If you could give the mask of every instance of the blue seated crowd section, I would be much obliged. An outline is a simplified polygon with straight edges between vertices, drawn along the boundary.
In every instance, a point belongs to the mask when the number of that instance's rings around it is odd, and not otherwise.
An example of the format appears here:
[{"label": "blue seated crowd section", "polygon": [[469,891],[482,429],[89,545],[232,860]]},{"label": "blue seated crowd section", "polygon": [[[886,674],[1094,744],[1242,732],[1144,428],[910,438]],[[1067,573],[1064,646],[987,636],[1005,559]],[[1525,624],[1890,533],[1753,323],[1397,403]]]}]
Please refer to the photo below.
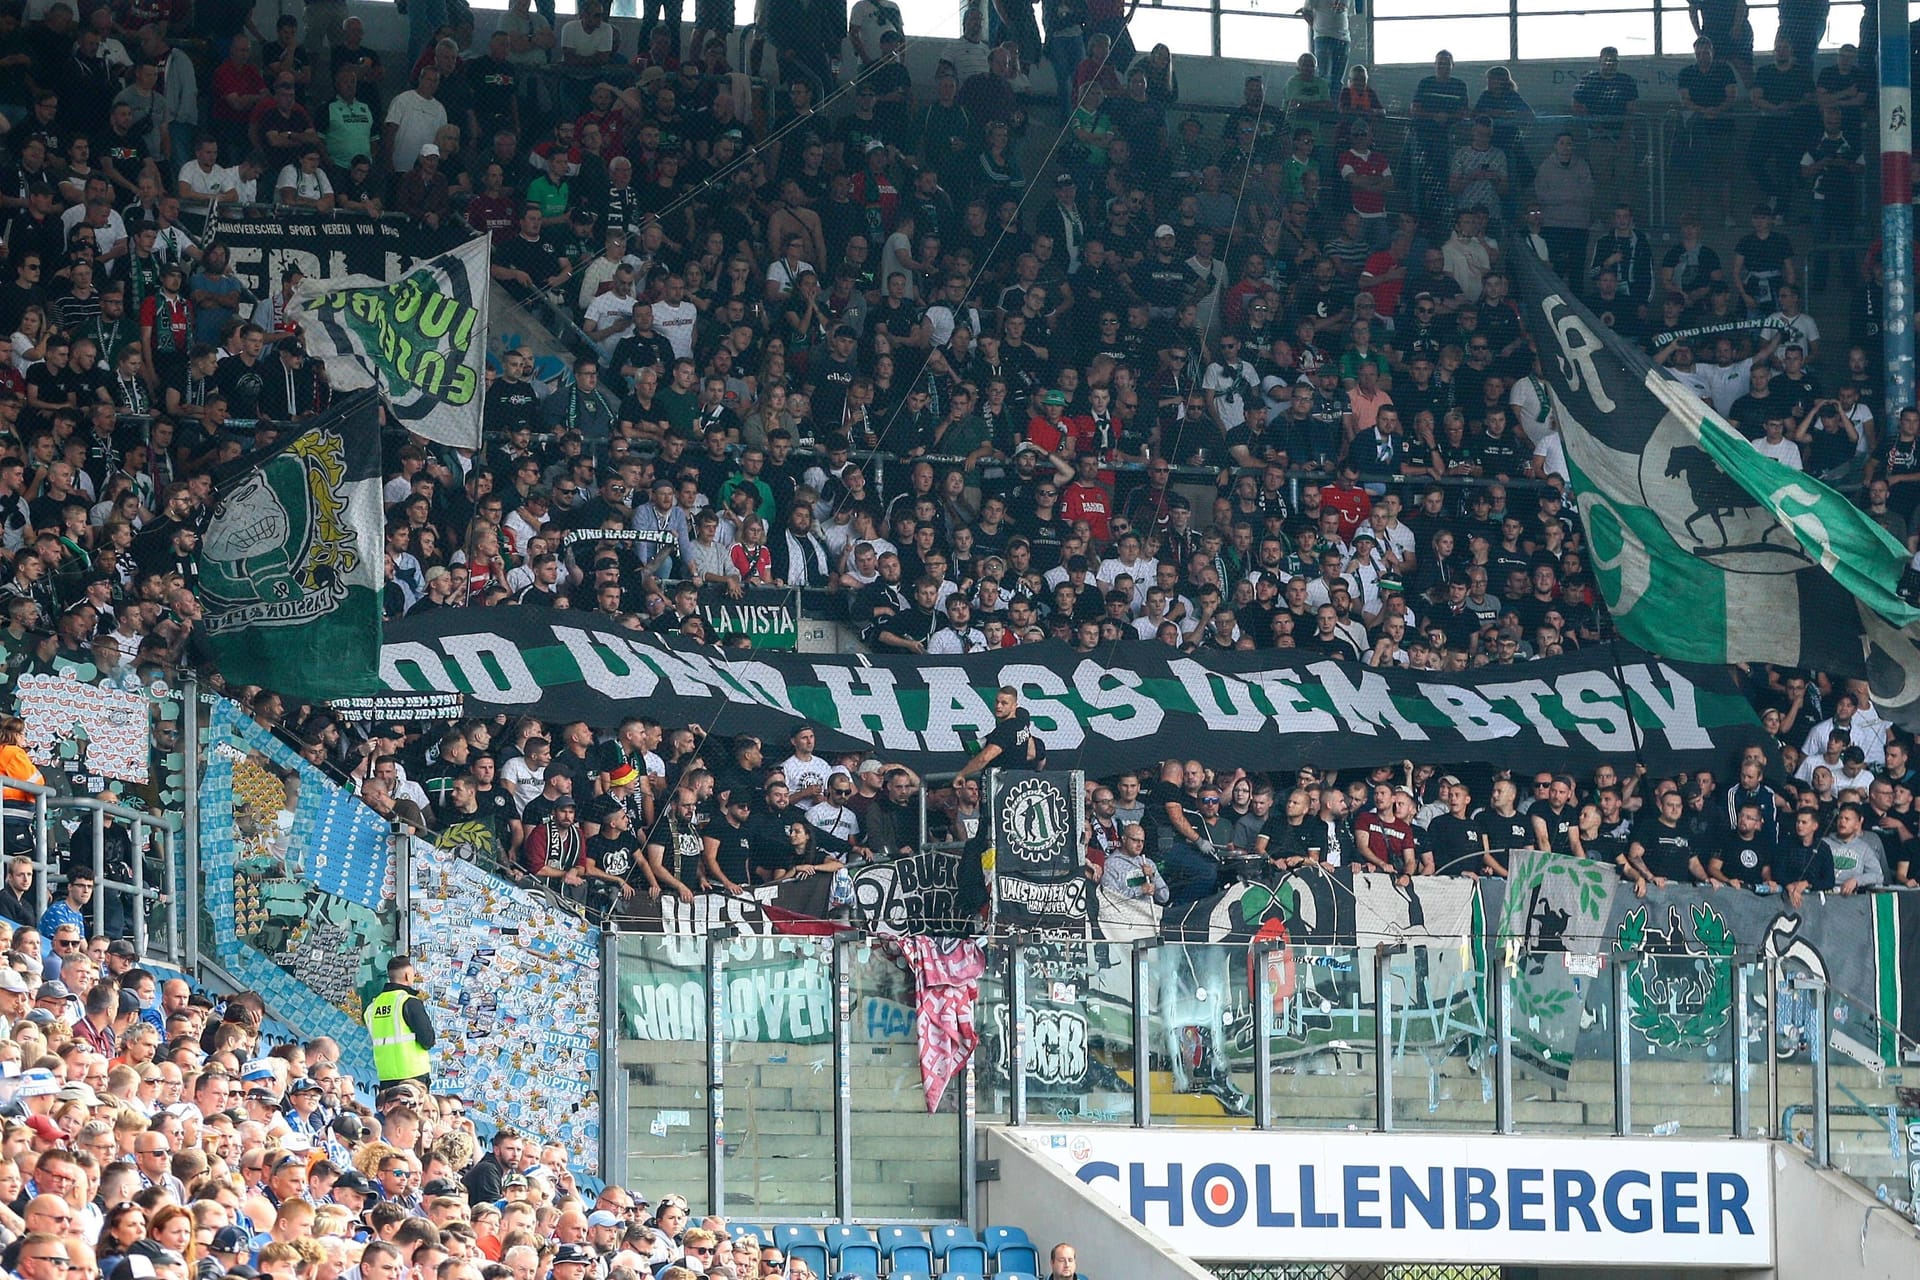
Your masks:
[{"label": "blue seated crowd section", "polygon": [[838,1277],[901,1280],[1033,1280],[1041,1272],[1038,1250],[1022,1227],[991,1224],[978,1236],[966,1225],[940,1225],[927,1228],[909,1224],[858,1225],[760,1224],[733,1221],[728,1228],[780,1249],[789,1260],[803,1259],[822,1280]]}]

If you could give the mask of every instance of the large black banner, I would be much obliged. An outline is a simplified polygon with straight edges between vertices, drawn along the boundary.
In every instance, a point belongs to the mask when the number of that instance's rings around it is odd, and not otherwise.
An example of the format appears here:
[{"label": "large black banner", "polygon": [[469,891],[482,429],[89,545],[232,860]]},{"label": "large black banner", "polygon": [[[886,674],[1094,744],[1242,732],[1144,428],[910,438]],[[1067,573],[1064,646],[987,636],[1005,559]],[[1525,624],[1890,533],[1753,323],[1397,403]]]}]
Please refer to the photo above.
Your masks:
[{"label": "large black banner", "polygon": [[1084,818],[1082,799],[1083,775],[1072,772],[995,770],[990,773],[987,799],[993,854],[993,895],[995,928],[1017,932],[1036,931],[1061,936],[1084,937],[1089,933],[1091,884],[1081,871]]},{"label": "large black banner", "polygon": [[295,265],[311,280],[359,275],[394,281],[414,263],[454,249],[472,233],[463,226],[435,229],[411,222],[377,220],[351,215],[329,215],[309,218],[263,215],[217,221],[215,241],[229,248],[232,272],[257,298],[275,297],[284,268]]},{"label": "large black banner", "polygon": [[387,689],[467,693],[473,715],[501,711],[609,727],[640,711],[667,724],[700,724],[719,734],[756,733],[783,741],[799,721],[815,725],[823,753],[862,751],[930,773],[957,768],[992,729],[995,689],[1013,686],[1048,749],[1049,765],[1104,775],[1175,755],[1259,771],[1300,767],[1346,768],[1404,759],[1588,772],[1600,759],[1638,757],[1656,772],[1725,766],[1762,733],[1750,706],[1735,690],[1724,668],[1669,663],[1622,646],[1581,652],[1556,659],[1456,673],[1381,671],[1285,651],[1248,651],[1196,656],[1150,642],[1124,642],[1083,655],[1055,642],[952,658],[721,652],[543,610],[440,610],[388,626],[380,668]]}]

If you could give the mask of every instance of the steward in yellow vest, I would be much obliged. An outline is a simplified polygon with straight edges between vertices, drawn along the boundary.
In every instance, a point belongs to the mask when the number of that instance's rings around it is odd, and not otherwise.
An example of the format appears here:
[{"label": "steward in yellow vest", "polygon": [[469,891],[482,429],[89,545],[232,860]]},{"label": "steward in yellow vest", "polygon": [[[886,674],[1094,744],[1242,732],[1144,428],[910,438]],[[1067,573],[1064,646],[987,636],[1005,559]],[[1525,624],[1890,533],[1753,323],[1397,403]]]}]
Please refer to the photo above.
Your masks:
[{"label": "steward in yellow vest", "polygon": [[381,1086],[410,1081],[430,1084],[430,1051],[437,1039],[427,1008],[416,991],[418,976],[409,957],[396,955],[387,963],[387,985],[366,1008],[364,1021],[372,1041],[374,1063]]}]

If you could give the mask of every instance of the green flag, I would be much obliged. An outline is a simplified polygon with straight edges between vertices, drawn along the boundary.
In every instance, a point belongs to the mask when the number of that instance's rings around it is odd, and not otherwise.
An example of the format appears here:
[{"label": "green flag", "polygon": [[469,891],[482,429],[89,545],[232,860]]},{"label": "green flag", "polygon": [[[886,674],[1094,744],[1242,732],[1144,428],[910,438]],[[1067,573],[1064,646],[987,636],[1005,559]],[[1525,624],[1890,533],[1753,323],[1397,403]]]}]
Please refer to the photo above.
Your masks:
[{"label": "green flag", "polygon": [[[1703,406],[1698,430],[1700,443],[1724,472],[1761,503],[1795,536],[1804,550],[1866,606],[1901,627],[1920,620],[1920,612],[1894,591],[1910,558],[1903,544],[1852,502],[1821,481],[1763,454]],[[1684,396],[1699,404],[1683,386],[1663,381],[1657,389],[1664,396]]]},{"label": "green flag", "polygon": [[1523,249],[1511,260],[1521,309],[1553,398],[1573,495],[1589,536],[1589,561],[1620,636],[1656,654],[1697,663],[1763,662],[1812,667],[1838,675],[1868,675],[1868,640],[1876,630],[1895,632],[1920,616],[1895,594],[1906,557],[1897,543],[1851,503],[1821,482],[1760,454],[1697,397],[1604,326],[1543,263]]},{"label": "green flag", "polygon": [[198,594],[205,613],[204,626],[218,668],[230,684],[255,684],[297,697],[320,699],[379,691],[377,672],[382,636],[381,594],[384,576],[378,395],[369,390],[349,396],[222,486],[200,547]]}]

